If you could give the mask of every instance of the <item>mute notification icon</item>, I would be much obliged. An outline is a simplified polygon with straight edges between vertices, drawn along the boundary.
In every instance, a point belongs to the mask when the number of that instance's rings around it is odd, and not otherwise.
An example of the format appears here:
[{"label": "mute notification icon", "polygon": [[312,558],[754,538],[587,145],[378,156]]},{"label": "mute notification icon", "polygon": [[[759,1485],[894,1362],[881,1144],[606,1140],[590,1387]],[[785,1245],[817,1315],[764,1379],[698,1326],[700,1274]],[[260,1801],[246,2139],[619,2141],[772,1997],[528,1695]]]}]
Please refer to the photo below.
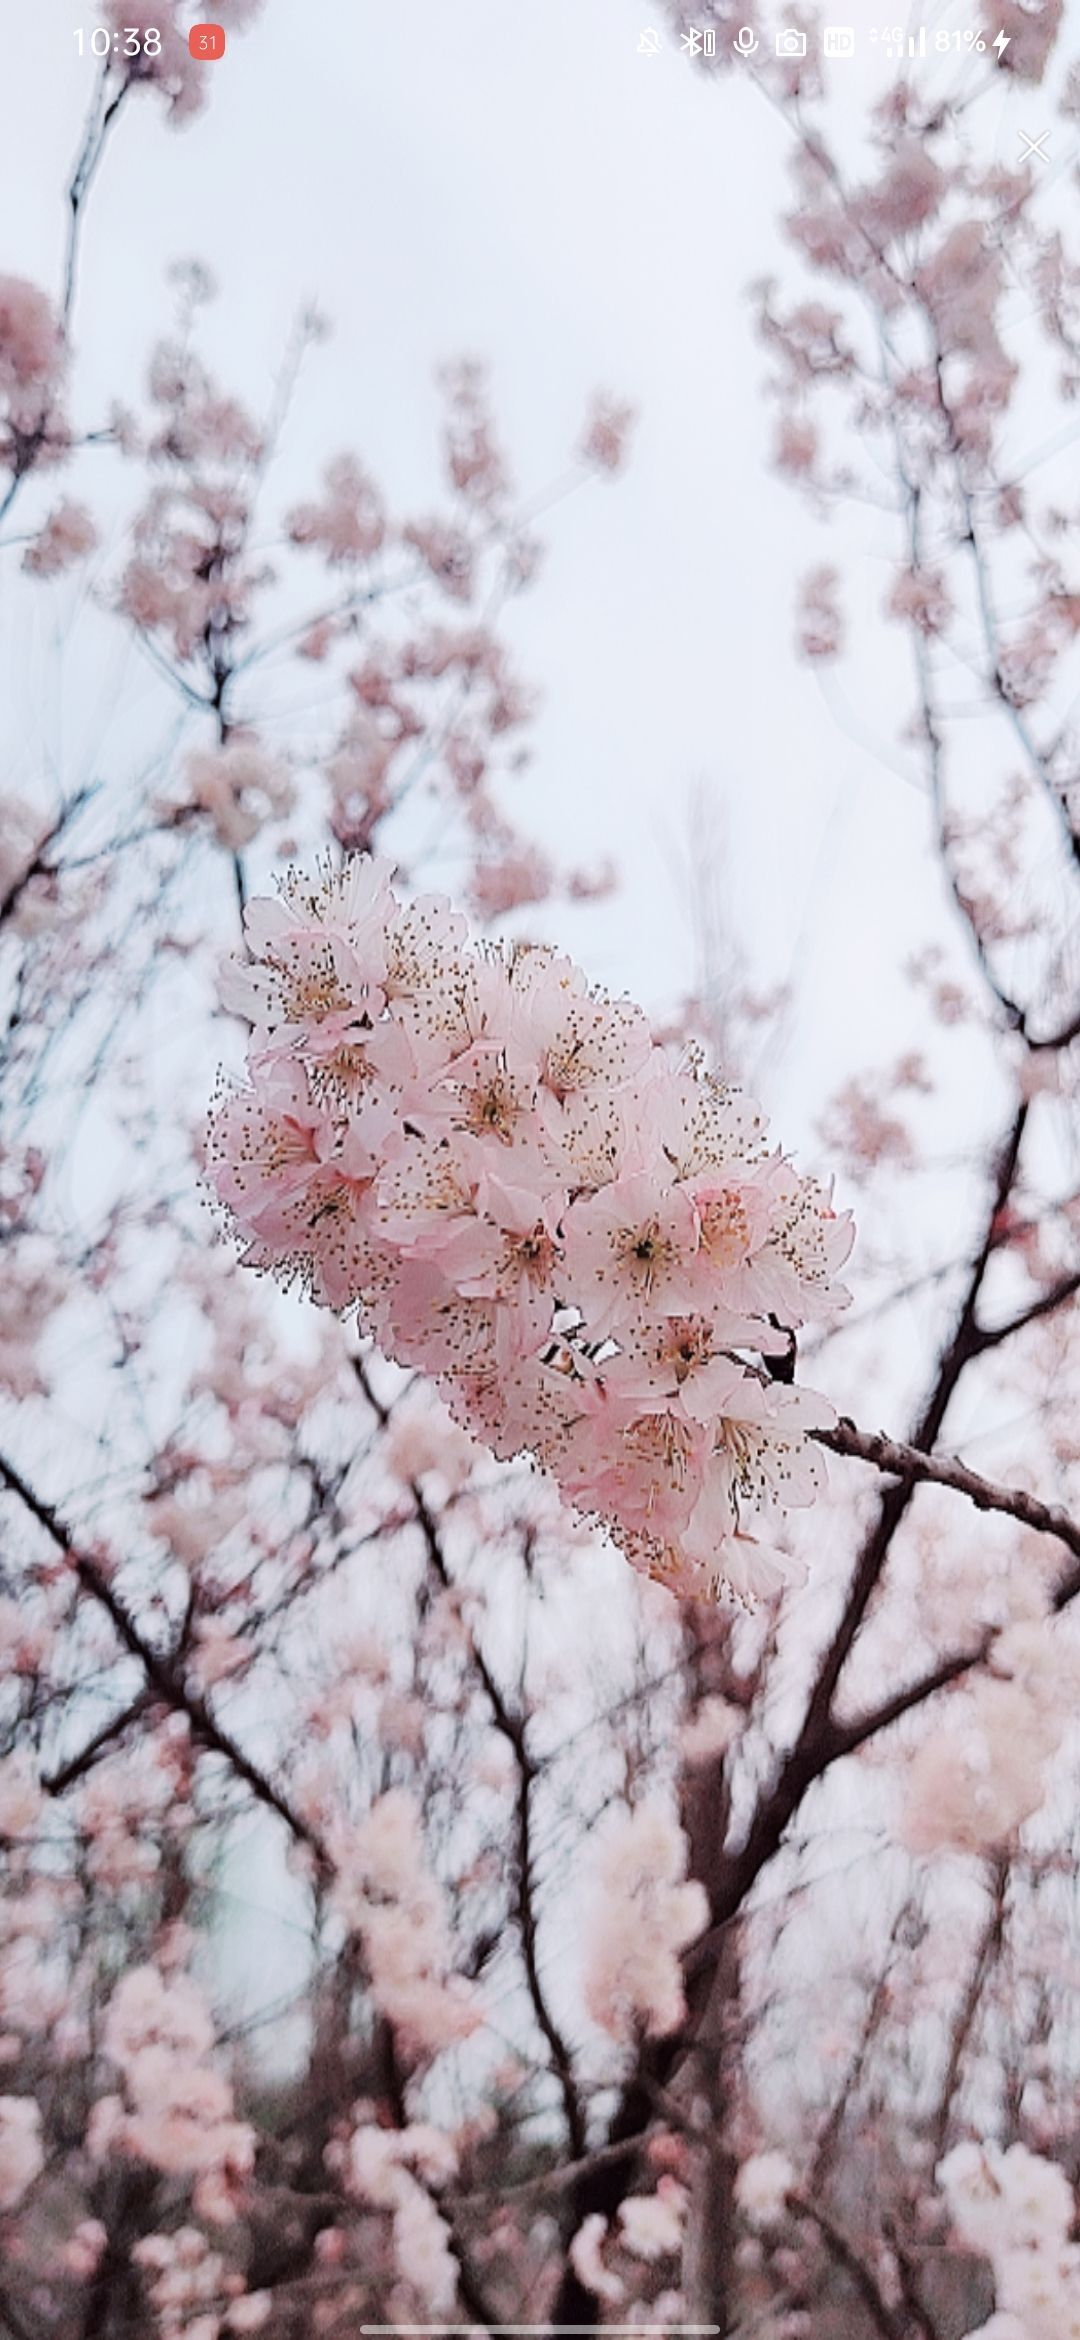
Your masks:
[{"label": "mute notification icon", "polygon": [[757,50],[759,43],[751,27],[744,25],[738,32],[733,42],[733,46],[743,57],[749,57]]}]

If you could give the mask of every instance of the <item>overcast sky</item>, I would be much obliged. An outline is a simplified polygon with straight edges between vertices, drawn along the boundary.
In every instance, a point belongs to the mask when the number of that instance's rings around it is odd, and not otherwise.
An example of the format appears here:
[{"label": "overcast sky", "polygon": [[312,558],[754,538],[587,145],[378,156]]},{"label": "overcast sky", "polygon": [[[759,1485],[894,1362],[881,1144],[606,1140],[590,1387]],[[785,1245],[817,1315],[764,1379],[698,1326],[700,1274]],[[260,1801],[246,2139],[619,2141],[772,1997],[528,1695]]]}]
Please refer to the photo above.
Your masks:
[{"label": "overcast sky", "polygon": [[[526,494],[558,475],[597,383],[627,395],[641,414],[630,471],[553,511],[544,575],[509,620],[520,663],[544,694],[536,760],[516,802],[524,824],[580,861],[614,850],[625,878],[620,900],[599,912],[553,912],[548,923],[605,978],[664,1008],[691,979],[686,907],[671,866],[685,846],[689,790],[703,777],[723,810],[731,840],[731,899],[764,979],[797,970],[806,992],[800,1043],[777,1077],[791,1135],[805,1134],[830,1074],[874,1048],[874,1020],[904,1029],[897,965],[918,938],[912,893],[928,894],[925,800],[894,768],[904,694],[889,663],[848,678],[854,736],[839,727],[791,645],[794,579],[811,561],[854,561],[858,593],[872,604],[890,578],[884,523],[859,513],[822,529],[769,470],[770,417],[745,286],[765,271],[797,272],[777,229],[789,133],[739,72],[704,81],[646,0],[394,0],[269,0],[262,18],[214,67],[210,109],[178,134],[149,95],[129,108],[91,198],[77,316],[84,421],[126,391],[170,305],[162,270],[180,254],[207,258],[222,289],[208,328],[220,369],[261,400],[298,303],[314,295],[336,325],[306,373],[282,455],[282,496],[306,488],[329,453],[352,445],[413,509],[434,485],[435,364],[464,349],[491,360],[498,412]],[[7,68],[0,112],[1,264],[57,284],[64,232],[62,193],[95,70],[72,36],[95,19],[77,0],[1,1]],[[870,65],[849,66],[849,132],[864,119]],[[639,56],[639,31],[660,25],[665,53]],[[892,770],[870,751],[878,738],[895,758]]]}]

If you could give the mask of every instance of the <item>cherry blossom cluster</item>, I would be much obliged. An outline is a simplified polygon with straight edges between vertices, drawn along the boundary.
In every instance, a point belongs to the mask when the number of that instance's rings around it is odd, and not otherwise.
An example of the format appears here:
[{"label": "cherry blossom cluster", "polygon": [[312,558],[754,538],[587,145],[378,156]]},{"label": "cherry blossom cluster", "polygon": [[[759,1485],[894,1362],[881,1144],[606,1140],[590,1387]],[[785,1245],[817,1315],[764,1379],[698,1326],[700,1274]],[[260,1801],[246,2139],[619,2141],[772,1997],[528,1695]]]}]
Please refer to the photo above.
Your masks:
[{"label": "cherry blossom cluster", "polygon": [[345,2147],[330,2147],[328,2157],[348,2193],[367,2207],[389,2215],[391,2265],[405,2282],[410,2295],[430,2310],[442,2313],[454,2307],[458,2269],[450,2248],[448,2230],[431,2196],[454,2176],[458,2160],[451,2136],[423,2121],[393,2132],[363,2117],[364,2107],[359,2105],[357,2122]]},{"label": "cherry blossom cluster", "polygon": [[1019,1828],[1039,1810],[1045,1798],[1047,1768],[1059,1748],[1080,1681],[1080,1656],[1046,1619],[1015,1622],[995,1638],[987,1672],[976,1680],[963,1702],[956,1700],[941,1727],[926,1734],[907,1766],[903,1832],[910,1849],[920,1854],[949,1850],[982,1853],[1009,1846]]},{"label": "cherry blossom cluster", "polygon": [[18,2096],[2,2096],[0,2100],[0,2213],[9,2211],[21,2202],[40,2173],[44,2162],[41,2140],[41,2117],[39,2108],[33,2098]]},{"label": "cherry blossom cluster", "polygon": [[580,2281],[599,2302],[624,2310],[629,2319],[639,2317],[646,2326],[679,2315],[681,2302],[678,2292],[669,2289],[646,2301],[636,2293],[642,2262],[647,2266],[666,2260],[677,2260],[682,2249],[688,2197],[686,2188],[669,2174],[664,2174],[652,2194],[626,2197],[620,2202],[615,2226],[599,2212],[588,2215],[570,2244],[569,2260]]},{"label": "cherry blossom cluster", "polygon": [[95,2105],[86,2143],[95,2158],[116,2150],[170,2175],[196,2177],[195,2199],[202,2215],[225,2222],[233,2215],[231,2187],[251,2169],[254,2153],[253,2130],[233,2117],[232,2085],[209,2059],[214,2042],[213,2025],[200,1992],[186,1976],[162,1973],[156,1965],[131,1968],[118,1984],[107,2010],[103,2038],[105,2053],[122,2077],[124,2096],[102,2096]]},{"label": "cherry blossom cluster", "polygon": [[969,2142],[957,2146],[938,2167],[937,2177],[962,2240],[989,2258],[995,2281],[997,2312],[969,2336],[969,2340],[1080,2340],[1080,2251],[1070,2237],[1076,2211],[1073,2190],[1065,2171],[1016,2142],[1004,2151],[993,2144]]},{"label": "cherry blossom cluster", "polygon": [[219,2335],[259,2332],[269,2320],[273,2302],[268,2292],[245,2293],[241,2274],[229,2269],[223,2256],[211,2248],[200,2229],[185,2224],[172,2232],[147,2234],[133,2247],[132,2260],[142,2272],[161,2340],[219,2340]]},{"label": "cherry blossom cluster", "polygon": [[0,463],[18,474],[36,461],[57,461],[68,445],[68,432],[57,404],[64,367],[64,347],[58,319],[49,298],[28,279],[0,274]]},{"label": "cherry blossom cluster", "polygon": [[415,1798],[404,1788],[392,1788],[378,1798],[359,1824],[340,1818],[330,1830],[335,1872],[334,1907],[362,1942],[374,2005],[393,2026],[404,2053],[419,2061],[473,2032],[481,2018],[467,1984],[451,1974],[452,1938],[444,1894],[427,1866],[420,1810]]},{"label": "cherry blossom cluster", "polygon": [[[110,82],[120,82],[122,92],[142,86],[155,91],[165,100],[173,127],[181,127],[201,112],[208,99],[210,75],[189,47],[188,30],[199,14],[187,0],[106,0],[105,17],[122,42],[132,28],[144,36],[152,30],[157,36],[157,46],[141,47],[132,58],[122,49],[110,61]],[[262,0],[223,0],[215,18],[228,35],[245,31],[261,10]]]},{"label": "cherry blossom cluster", "polygon": [[850,1219],[768,1142],[760,1112],[688,1056],[673,1064],[638,1007],[590,985],[579,967],[549,948],[470,946],[465,922],[443,898],[396,899],[387,861],[362,855],[312,877],[290,872],[277,898],[253,901],[245,916],[249,961],[229,963],[224,1002],[252,1026],[246,1085],[220,1091],[209,1119],[208,1170],[251,1264],[303,1283],[323,1306],[358,1310],[388,1356],[429,1373],[456,1419],[503,1458],[537,1456],[579,1513],[606,1526],[634,1566],[683,1596],[770,1594],[795,1573],[792,1562],[748,1532],[760,1506],[808,1504],[819,1485],[819,1460],[806,1435],[832,1419],[822,1399],[773,1379],[763,1359],[790,1356],[796,1326],[832,1315],[848,1298],[836,1277],[853,1241]]},{"label": "cherry blossom cluster", "polygon": [[621,1815],[611,1834],[600,1869],[602,1896],[591,1932],[585,1979],[585,2001],[594,2020],[617,2041],[631,2041],[642,2034],[661,2036],[674,2032],[686,2012],[680,1953],[700,1934],[708,1921],[708,1899],[703,1884],[687,1878],[688,1846],[679,1825],[658,1803],[648,1803]]},{"label": "cherry blossom cluster", "polygon": [[[270,524],[265,502],[277,428],[224,385],[199,354],[193,326],[216,286],[202,263],[186,260],[169,271],[177,296],[177,325],[152,351],[144,413],[114,403],[104,436],[146,470],[146,489],[111,589],[118,609],[190,703],[199,698],[213,719],[213,735],[177,762],[168,791],[153,807],[164,829],[207,831],[233,855],[295,813],[305,830],[312,795],[297,788],[297,768],[316,758],[326,790],[325,823],[342,851],[368,851],[411,796],[438,791],[450,804],[469,867],[459,881],[476,919],[489,922],[562,889],[575,899],[596,898],[615,883],[612,863],[566,869],[519,834],[496,785],[526,762],[534,697],[518,677],[497,628],[503,605],[535,578],[543,548],[527,522],[497,435],[484,368],[465,360],[442,370],[444,502],[433,511],[398,516],[364,461],[349,451],[329,457],[314,488]],[[269,746],[250,698],[250,667],[268,653],[320,670],[320,702],[331,712],[324,737]],[[67,499],[27,546],[23,566],[37,577],[53,577],[90,553],[96,541],[91,513]],[[629,409],[602,395],[595,401],[575,450],[570,482],[610,475],[622,466],[631,420]],[[310,579],[316,597],[304,616],[278,598],[288,556]],[[287,367],[330,330],[319,309],[308,306],[297,319]],[[0,423],[5,379],[3,285],[0,281]],[[28,303],[48,303],[28,285],[19,309],[21,349]],[[9,798],[21,869],[23,815]],[[292,836],[277,840],[282,851],[300,850]]]},{"label": "cherry blossom cluster", "polygon": [[766,2233],[783,2223],[787,2210],[788,2198],[796,2186],[796,2173],[788,2157],[778,2149],[753,2153],[740,2165],[735,2182],[736,2205],[749,2226],[758,2233]]}]

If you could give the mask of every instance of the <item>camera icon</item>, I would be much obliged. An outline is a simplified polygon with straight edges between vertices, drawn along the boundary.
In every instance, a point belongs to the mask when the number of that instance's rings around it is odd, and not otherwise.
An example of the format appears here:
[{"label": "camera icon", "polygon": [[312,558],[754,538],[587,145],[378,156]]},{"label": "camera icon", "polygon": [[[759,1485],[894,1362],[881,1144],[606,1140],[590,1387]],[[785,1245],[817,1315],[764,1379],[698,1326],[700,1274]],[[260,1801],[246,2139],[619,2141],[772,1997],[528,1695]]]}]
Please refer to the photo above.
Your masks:
[{"label": "camera icon", "polygon": [[805,57],[807,53],[807,37],[805,33],[791,28],[784,28],[777,32],[775,40],[775,52],[778,57],[786,58]]}]

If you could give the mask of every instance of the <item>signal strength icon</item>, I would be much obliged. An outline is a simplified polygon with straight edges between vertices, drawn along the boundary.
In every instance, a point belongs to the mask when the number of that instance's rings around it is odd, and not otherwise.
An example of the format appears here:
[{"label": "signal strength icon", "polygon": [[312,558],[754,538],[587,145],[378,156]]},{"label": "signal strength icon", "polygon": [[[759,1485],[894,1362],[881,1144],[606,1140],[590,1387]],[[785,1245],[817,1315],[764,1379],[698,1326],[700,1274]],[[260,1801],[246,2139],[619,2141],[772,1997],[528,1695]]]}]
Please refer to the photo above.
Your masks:
[{"label": "signal strength icon", "polygon": [[[911,57],[927,55],[925,27],[920,28],[918,34],[905,36],[903,29],[895,26],[880,35],[885,45],[886,55],[893,61],[902,60],[906,54]],[[876,40],[879,36],[876,32],[871,32],[871,40]]]}]

